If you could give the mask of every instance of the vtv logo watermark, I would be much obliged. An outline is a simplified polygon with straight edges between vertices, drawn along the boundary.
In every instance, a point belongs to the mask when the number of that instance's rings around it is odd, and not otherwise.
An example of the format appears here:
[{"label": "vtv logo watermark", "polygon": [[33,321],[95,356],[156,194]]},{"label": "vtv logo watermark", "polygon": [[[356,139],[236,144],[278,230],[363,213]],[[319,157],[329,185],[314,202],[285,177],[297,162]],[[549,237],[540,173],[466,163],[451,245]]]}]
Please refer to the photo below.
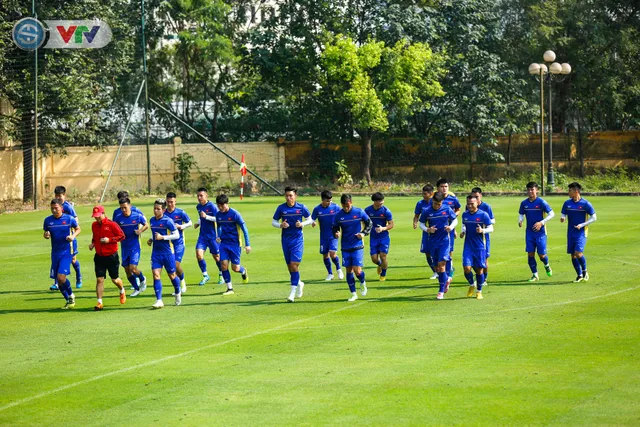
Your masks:
[{"label": "vtv logo watermark", "polygon": [[106,22],[98,20],[84,20],[82,21],[45,21],[51,30],[49,40],[45,48],[100,48],[106,46],[111,40],[111,31]]}]

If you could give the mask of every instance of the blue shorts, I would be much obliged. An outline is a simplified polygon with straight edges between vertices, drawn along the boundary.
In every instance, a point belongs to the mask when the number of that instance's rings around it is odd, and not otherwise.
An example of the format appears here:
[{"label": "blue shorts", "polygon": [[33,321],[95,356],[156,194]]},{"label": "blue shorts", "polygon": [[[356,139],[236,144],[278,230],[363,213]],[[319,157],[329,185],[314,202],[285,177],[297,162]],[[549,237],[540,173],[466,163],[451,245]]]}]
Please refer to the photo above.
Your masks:
[{"label": "blue shorts", "polygon": [[219,250],[219,245],[214,238],[210,238],[203,236],[199,236],[196,245],[196,250],[202,250],[206,251],[208,249],[212,255],[218,255],[220,251]]},{"label": "blue shorts", "polygon": [[381,238],[373,237],[372,233],[370,240],[370,255],[382,253],[388,254],[389,250],[390,242],[390,237],[388,236]]},{"label": "blue shorts", "polygon": [[185,246],[183,241],[179,243],[173,243],[175,261],[178,262],[182,262],[183,257],[185,252]]},{"label": "blue shorts", "polygon": [[547,253],[547,235],[543,233],[539,233],[539,235],[532,235],[526,234],[526,246],[525,251],[529,253],[536,252],[536,249],[539,255],[543,255]]},{"label": "blue shorts", "polygon": [[71,266],[71,262],[73,255],[69,253],[66,253],[61,255],[51,253],[51,261],[50,278],[55,279],[57,275],[61,274],[66,276],[70,274]]},{"label": "blue shorts", "polygon": [[122,264],[121,262],[122,267],[127,267],[130,265],[138,265],[140,260],[140,256],[141,252],[140,247],[126,248],[122,247],[121,251],[122,259]]},{"label": "blue shorts", "polygon": [[432,247],[430,251],[433,262],[438,263],[445,261],[451,261],[450,254],[450,245],[444,245],[446,246]]},{"label": "blue shorts", "polygon": [[324,255],[330,252],[336,252],[338,249],[338,238],[322,238],[321,236],[320,243],[320,251],[319,253]]},{"label": "blue shorts", "polygon": [[152,270],[164,268],[166,272],[170,274],[176,272],[175,258],[173,254],[152,254],[151,261],[151,268]]},{"label": "blue shorts", "polygon": [[486,268],[486,250],[481,249],[475,250],[466,247],[463,249],[463,253],[462,264],[464,268],[468,266],[476,268]]},{"label": "blue shorts", "polygon": [[584,234],[579,236],[567,236],[567,253],[572,254],[575,252],[583,253],[587,242],[587,238]]},{"label": "blue shorts", "polygon": [[79,253],[78,250],[78,244],[77,239],[74,239],[73,242],[73,256],[75,256]]},{"label": "blue shorts", "polygon": [[237,244],[229,245],[222,243],[220,246],[220,261],[228,260],[235,265],[240,265],[240,260],[241,252],[242,248]]},{"label": "blue shorts", "polygon": [[454,250],[455,244],[455,239],[456,241],[455,237],[454,239],[455,231],[452,230],[449,234],[450,248],[450,252],[453,252]]},{"label": "blue shorts", "polygon": [[424,232],[422,234],[422,238],[420,252],[423,253],[430,254],[430,245],[428,233]]},{"label": "blue shorts", "polygon": [[357,249],[357,250],[345,252],[343,249],[342,254],[342,261],[343,267],[364,267],[364,249]]},{"label": "blue shorts", "polygon": [[282,248],[286,264],[289,264],[293,262],[297,263],[301,262],[303,256],[304,244],[303,240],[295,241],[290,241],[282,240]]}]

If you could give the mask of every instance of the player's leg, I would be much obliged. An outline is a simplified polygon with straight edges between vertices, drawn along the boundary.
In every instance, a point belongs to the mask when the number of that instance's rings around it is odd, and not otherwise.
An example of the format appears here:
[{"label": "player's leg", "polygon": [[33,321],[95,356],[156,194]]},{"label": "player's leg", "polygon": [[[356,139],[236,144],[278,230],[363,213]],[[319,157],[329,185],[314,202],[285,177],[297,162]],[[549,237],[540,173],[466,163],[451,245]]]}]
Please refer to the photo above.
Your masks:
[{"label": "player's leg", "polygon": [[390,244],[390,239],[391,238],[387,237],[380,240],[378,244],[379,257],[380,261],[380,281],[385,281],[387,273],[388,265],[388,256]]},{"label": "player's leg", "polygon": [[449,246],[443,246],[439,247],[432,247],[431,254],[432,257],[436,263],[436,271],[438,272],[439,286],[439,291],[436,299],[443,299],[445,291],[447,286],[450,282],[450,278],[446,271],[447,265],[447,261],[450,260],[449,253]]},{"label": "player's leg", "polygon": [[465,247],[463,250],[462,260],[463,270],[465,278],[469,284],[469,287],[467,293],[467,297],[471,297],[474,293],[477,285],[474,281],[474,277],[472,269],[472,255],[470,250]]},{"label": "player's leg", "polygon": [[76,276],[76,288],[79,288],[78,289],[82,287],[82,276],[80,267],[80,263],[77,259],[78,251],[78,247],[77,240],[73,239],[73,257],[71,263],[74,269]]},{"label": "player's leg", "polygon": [[352,262],[351,264],[355,275],[358,279],[360,283],[361,295],[364,296],[367,294],[368,290],[366,284],[364,268],[364,249],[360,249],[352,252]]},{"label": "player's leg", "polygon": [[154,291],[156,298],[156,302],[152,306],[152,308],[157,309],[164,307],[164,304],[162,298],[162,290],[161,273],[163,265],[163,261],[161,256],[152,253],[151,260],[151,264],[153,280]]},{"label": "player's leg", "polygon": [[228,249],[228,257],[231,263],[232,269],[235,272],[240,274],[242,278],[243,283],[248,283],[248,273],[246,268],[240,264],[242,250],[240,246],[233,246]]},{"label": "player's leg", "polygon": [[589,276],[587,270],[587,263],[585,255],[584,257],[584,252],[586,245],[588,239],[584,236],[580,236],[576,239],[576,243],[574,249],[576,253],[576,256],[581,267],[584,281],[589,281]]},{"label": "player's leg", "polygon": [[578,251],[576,251],[576,242],[574,238],[568,236],[567,245],[567,253],[570,254],[572,263],[577,275],[577,276],[573,283],[577,283],[583,281],[583,273],[581,264],[578,258]]},{"label": "player's leg", "polygon": [[234,293],[231,275],[229,269],[230,260],[226,250],[225,246],[220,246],[220,262],[222,274],[223,279],[226,285],[227,289],[222,295],[231,295]]},{"label": "player's leg", "polygon": [[425,254],[427,263],[433,274],[430,276],[430,280],[434,280],[438,278],[438,274],[436,271],[436,265],[433,260],[431,253],[428,237],[428,233],[423,232],[422,235],[421,245],[420,252]]},{"label": "player's leg", "polygon": [[550,277],[552,276],[552,270],[549,263],[549,258],[547,252],[547,236],[548,235],[544,234],[538,238],[538,255],[544,266],[547,275]]},{"label": "player's leg", "polygon": [[116,285],[119,290],[119,300],[122,305],[126,302],[126,295],[124,286],[122,281],[119,277],[119,257],[117,253],[108,257],[106,261],[107,270],[112,283]]},{"label": "player's leg", "polygon": [[181,293],[186,293],[187,289],[186,281],[185,280],[184,271],[181,265],[185,251],[185,244],[174,245],[174,255],[176,263],[176,274],[180,280],[181,286]]},{"label": "player's leg", "polygon": [[324,242],[320,244],[320,254],[322,254],[323,258],[323,263],[327,271],[327,276],[324,281],[329,281],[333,279],[334,275],[333,277],[332,265],[329,253],[329,248],[323,244]]},{"label": "player's leg", "polygon": [[525,251],[527,252],[528,262],[532,275],[530,279],[528,279],[529,282],[533,282],[539,280],[537,268],[537,264],[535,256],[535,252],[537,247],[537,242],[535,236],[526,236],[526,247]]},{"label": "player's leg", "polygon": [[338,238],[332,238],[329,243],[329,256],[335,266],[338,277],[340,280],[344,280],[344,274],[341,268],[340,259],[337,254],[338,246]]},{"label": "player's leg", "polygon": [[180,280],[176,272],[176,263],[174,254],[167,254],[163,256],[163,266],[174,288],[175,304],[177,306],[181,304],[181,285]]},{"label": "player's leg", "polygon": [[453,257],[455,245],[455,241],[457,237],[457,233],[456,230],[452,230],[449,235],[450,239],[450,243],[449,260],[447,261],[446,268],[448,276],[452,279],[453,279],[455,273],[455,269],[453,265]]},{"label": "player's leg", "polygon": [[56,275],[59,289],[65,298],[67,302],[63,308],[64,309],[69,309],[75,307],[75,298],[70,281],[68,279],[71,269],[71,254],[67,254],[57,257],[56,268]]},{"label": "player's leg", "polygon": [[485,286],[488,278],[488,269],[490,254],[490,244],[489,233],[485,236],[487,237],[486,242],[486,246],[485,250],[486,254],[486,268],[484,269],[484,273],[485,283],[482,285]]},{"label": "player's leg", "polygon": [[207,269],[207,263],[204,257],[204,253],[208,246],[204,239],[201,235],[197,240],[195,252],[196,252],[196,257],[198,264],[203,276],[202,280],[199,283],[200,286],[204,286],[210,279]]},{"label": "player's leg", "polygon": [[131,256],[132,255],[131,251],[122,251],[122,265],[125,271],[127,279],[131,285],[133,291],[130,296],[134,297],[140,294],[140,286],[138,285],[138,281],[136,276],[134,272],[135,270],[134,266],[132,265]]},{"label": "player's leg", "polygon": [[346,271],[346,281],[348,285],[351,296],[348,300],[348,302],[352,302],[357,300],[358,298],[356,291],[355,277],[354,273],[355,269],[353,265],[353,252],[347,252],[343,251],[342,254],[343,261],[343,265]]},{"label": "player's leg", "polygon": [[483,293],[482,295],[483,285],[485,281],[484,273],[484,269],[479,264],[475,264],[477,265],[474,265],[474,270],[476,274],[476,280],[478,284],[476,295],[476,299],[483,299]]},{"label": "player's leg", "polygon": [[97,303],[94,307],[95,312],[96,311],[101,311],[103,308],[103,304],[104,284],[105,278],[104,276],[100,277],[98,277],[99,272],[97,270],[98,270],[98,266],[96,265],[96,291]]}]

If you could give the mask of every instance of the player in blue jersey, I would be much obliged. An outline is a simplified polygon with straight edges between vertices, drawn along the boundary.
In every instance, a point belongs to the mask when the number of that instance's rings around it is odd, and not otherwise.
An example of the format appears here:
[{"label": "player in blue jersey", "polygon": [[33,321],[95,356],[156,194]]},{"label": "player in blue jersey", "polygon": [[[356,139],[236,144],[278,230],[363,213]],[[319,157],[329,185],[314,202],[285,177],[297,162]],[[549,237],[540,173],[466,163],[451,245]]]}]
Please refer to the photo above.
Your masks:
[{"label": "player in blue jersey", "polygon": [[146,290],[146,277],[138,268],[141,253],[140,240],[139,236],[149,228],[146,218],[140,211],[133,211],[129,197],[124,197],[119,200],[120,209],[114,213],[113,221],[117,223],[123,231],[125,235],[125,239],[121,242],[121,255],[122,259],[121,264],[133,289],[133,291],[130,296],[135,297]]},{"label": "player in blue jersey", "polygon": [[438,272],[439,286],[439,291],[437,295],[437,299],[442,300],[452,281],[452,277],[446,273],[447,266],[447,262],[450,262],[451,232],[457,226],[457,217],[455,213],[449,206],[443,204],[444,197],[442,193],[438,192],[431,198],[431,205],[423,211],[419,219],[419,226],[421,230],[430,234],[429,241],[431,252],[431,256],[436,264],[436,271]]},{"label": "player in blue jersey", "polygon": [[[491,220],[492,224],[496,224],[495,218],[491,206],[487,203],[483,201],[483,196],[481,187],[474,187],[471,192],[471,195],[476,196],[478,203],[478,209],[482,211],[486,212]],[[486,244],[486,266],[484,269],[484,277],[485,281],[483,286],[486,286],[486,282],[488,277],[488,269],[490,254],[490,234],[486,234],[485,238]]]},{"label": "player in blue jersey", "polygon": [[169,192],[166,196],[167,208],[165,212],[165,215],[171,218],[179,232],[180,237],[173,242],[175,258],[176,260],[176,272],[181,282],[181,293],[186,293],[187,289],[186,282],[184,278],[184,271],[181,265],[185,250],[185,240],[183,230],[193,225],[189,217],[185,211],[176,207],[176,194],[173,192]]},{"label": "player in blue jersey", "polygon": [[194,226],[195,230],[200,227],[200,231],[196,245],[196,257],[203,276],[199,284],[201,286],[205,285],[210,279],[207,269],[207,264],[204,258],[204,253],[208,248],[218,268],[219,276],[218,284],[223,284],[224,282],[222,275],[220,260],[219,246],[216,240],[215,214],[217,213],[217,208],[208,198],[208,192],[206,188],[202,187],[197,190],[198,205],[196,207],[198,214],[198,221]]},{"label": "player in blue jersey", "polygon": [[487,251],[488,246],[487,238],[489,233],[493,232],[493,224],[489,214],[485,211],[479,209],[479,202],[478,197],[472,194],[467,197],[467,209],[462,215],[462,229],[460,237],[465,238],[462,261],[465,277],[470,285],[467,293],[467,297],[472,297],[476,288],[474,284],[474,276],[472,270],[475,271],[477,287],[476,299],[483,299],[482,290],[485,282],[484,271],[486,267]]},{"label": "player in blue jersey", "polygon": [[[455,194],[449,191],[449,181],[445,178],[441,178],[436,183],[438,191],[443,197],[442,204],[452,209],[457,217],[460,213],[461,206]],[[457,233],[454,226],[450,233],[450,258],[446,264],[446,271],[448,276],[452,278],[454,277],[455,269],[453,266],[453,256],[455,239],[457,238]]]},{"label": "player in blue jersey", "polygon": [[338,244],[338,239],[333,236],[332,231],[333,220],[336,213],[340,210],[339,206],[332,202],[332,193],[327,190],[321,192],[321,203],[313,209],[311,216],[313,222],[311,227],[316,227],[316,219],[320,227],[320,252],[323,256],[323,261],[329,275],[324,280],[329,281],[334,278],[331,262],[335,264],[337,275],[341,281],[344,277],[340,264],[339,258],[337,254]]},{"label": "player in blue jersey", "polygon": [[362,268],[364,264],[364,237],[370,234],[373,226],[373,223],[367,214],[361,209],[353,206],[352,201],[352,197],[348,194],[342,194],[341,199],[341,203],[342,209],[338,212],[334,218],[332,229],[335,238],[341,237],[341,249],[343,261],[343,265],[346,270],[346,279],[352,296],[348,299],[349,303],[358,299],[356,291],[355,279],[354,275],[359,279],[361,287],[361,296],[367,295],[367,289],[364,270]]},{"label": "player in blue jersey", "polygon": [[[63,201],[63,213],[74,217],[79,224],[78,217],[74,209],[73,204],[66,200],[66,188],[63,186],[56,186],[54,190],[55,198],[59,199]],[[71,263],[76,275],[76,288],[82,288],[82,276],[80,268],[80,263],[77,258],[78,253],[78,245],[75,239],[73,242],[73,255]],[[50,288],[51,291],[59,290],[56,280],[54,282]]]},{"label": "player in blue jersey", "polygon": [[172,242],[180,238],[179,232],[174,223],[171,219],[164,215],[166,208],[166,200],[161,198],[157,198],[154,204],[154,215],[149,221],[152,237],[147,242],[148,246],[152,246],[151,265],[154,281],[154,289],[157,300],[151,307],[157,309],[163,308],[161,273],[163,267],[166,271],[173,285],[175,294],[175,306],[181,305],[181,287],[180,280],[176,273],[176,266],[174,252]]},{"label": "player in blue jersey", "polygon": [[389,231],[394,227],[394,223],[392,213],[384,204],[384,195],[379,192],[375,192],[371,197],[373,204],[365,208],[365,212],[369,217],[373,223],[373,230],[370,236],[370,254],[372,262],[377,265],[377,272],[380,281],[385,281],[388,267],[388,261],[387,256],[389,251],[390,241]]},{"label": "player in blue jersey", "polygon": [[248,274],[247,269],[240,264],[240,259],[242,250],[242,246],[239,231],[241,229],[244,239],[244,249],[247,254],[251,253],[251,249],[248,230],[244,220],[238,211],[229,207],[229,200],[227,195],[221,194],[216,197],[216,203],[218,210],[216,214],[217,234],[217,241],[219,244],[222,273],[227,289],[222,295],[233,295],[234,293],[231,276],[229,270],[229,263],[231,263],[231,268],[234,272],[240,273],[244,284],[248,282]]},{"label": "player in blue jersey", "polygon": [[[421,214],[431,203],[431,199],[434,193],[434,187],[430,184],[426,184],[422,189],[422,194],[423,198],[416,205],[414,211],[413,226],[414,230],[418,228],[419,219]],[[423,232],[422,231],[420,252],[425,254],[427,262],[432,271],[433,275],[429,278],[432,280],[438,279],[438,273],[436,272],[435,265],[431,257],[429,243],[429,233]]]},{"label": "player in blue jersey", "polygon": [[304,283],[300,279],[299,266],[302,259],[304,250],[303,227],[313,223],[310,212],[304,205],[297,202],[297,189],[289,186],[285,188],[285,198],[286,202],[278,206],[273,216],[272,225],[273,227],[282,229],[281,242],[285,261],[287,265],[290,276],[291,290],[286,302],[293,302],[297,291],[297,297],[300,298],[303,294]]},{"label": "player in blue jersey", "polygon": [[596,221],[597,219],[595,210],[589,201],[581,197],[582,186],[578,182],[574,182],[569,185],[568,192],[570,199],[564,202],[561,213],[561,222],[568,221],[567,240],[567,253],[571,254],[572,262],[577,274],[575,282],[588,281],[589,277],[586,260],[584,253],[587,241],[588,229],[588,225]]},{"label": "player in blue jersey", "polygon": [[545,224],[553,218],[555,214],[549,204],[544,200],[537,196],[538,188],[538,184],[530,181],[527,185],[528,198],[521,202],[519,210],[519,227],[521,227],[525,218],[527,222],[526,231],[526,245],[525,250],[528,254],[528,262],[533,276],[527,281],[532,282],[539,280],[535,255],[536,250],[548,276],[552,277],[552,271],[547,253],[547,237]]},{"label": "player in blue jersey", "polygon": [[[128,191],[124,190],[122,190],[117,193],[117,198],[118,204],[121,199],[126,198],[130,198]],[[139,214],[143,216],[144,216],[144,213],[138,208],[130,204],[130,210]],[[112,215],[112,220],[116,221],[115,220],[115,217],[121,213],[121,209],[120,207],[115,209]]]},{"label": "player in blue jersey", "polygon": [[70,283],[67,277],[70,273],[71,265],[71,261],[73,257],[73,242],[81,231],[80,227],[76,219],[70,215],[63,213],[63,200],[56,198],[51,201],[50,208],[52,214],[45,219],[43,224],[44,238],[51,240],[51,261],[50,278],[57,280],[58,288],[67,302],[62,309],[69,309],[75,307],[75,297]]}]

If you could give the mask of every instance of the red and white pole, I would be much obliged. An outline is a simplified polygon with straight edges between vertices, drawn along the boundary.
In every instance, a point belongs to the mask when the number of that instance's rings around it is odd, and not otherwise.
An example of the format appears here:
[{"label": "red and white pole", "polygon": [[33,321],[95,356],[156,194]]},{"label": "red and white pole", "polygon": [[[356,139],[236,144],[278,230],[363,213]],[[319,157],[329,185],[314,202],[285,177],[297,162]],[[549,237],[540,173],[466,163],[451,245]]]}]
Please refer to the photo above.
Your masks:
[{"label": "red and white pole", "polygon": [[245,161],[245,155],[243,152],[241,159],[241,164],[240,168],[241,174],[240,195],[240,200],[244,199],[243,198],[244,188],[244,179],[246,175],[247,171]]}]

